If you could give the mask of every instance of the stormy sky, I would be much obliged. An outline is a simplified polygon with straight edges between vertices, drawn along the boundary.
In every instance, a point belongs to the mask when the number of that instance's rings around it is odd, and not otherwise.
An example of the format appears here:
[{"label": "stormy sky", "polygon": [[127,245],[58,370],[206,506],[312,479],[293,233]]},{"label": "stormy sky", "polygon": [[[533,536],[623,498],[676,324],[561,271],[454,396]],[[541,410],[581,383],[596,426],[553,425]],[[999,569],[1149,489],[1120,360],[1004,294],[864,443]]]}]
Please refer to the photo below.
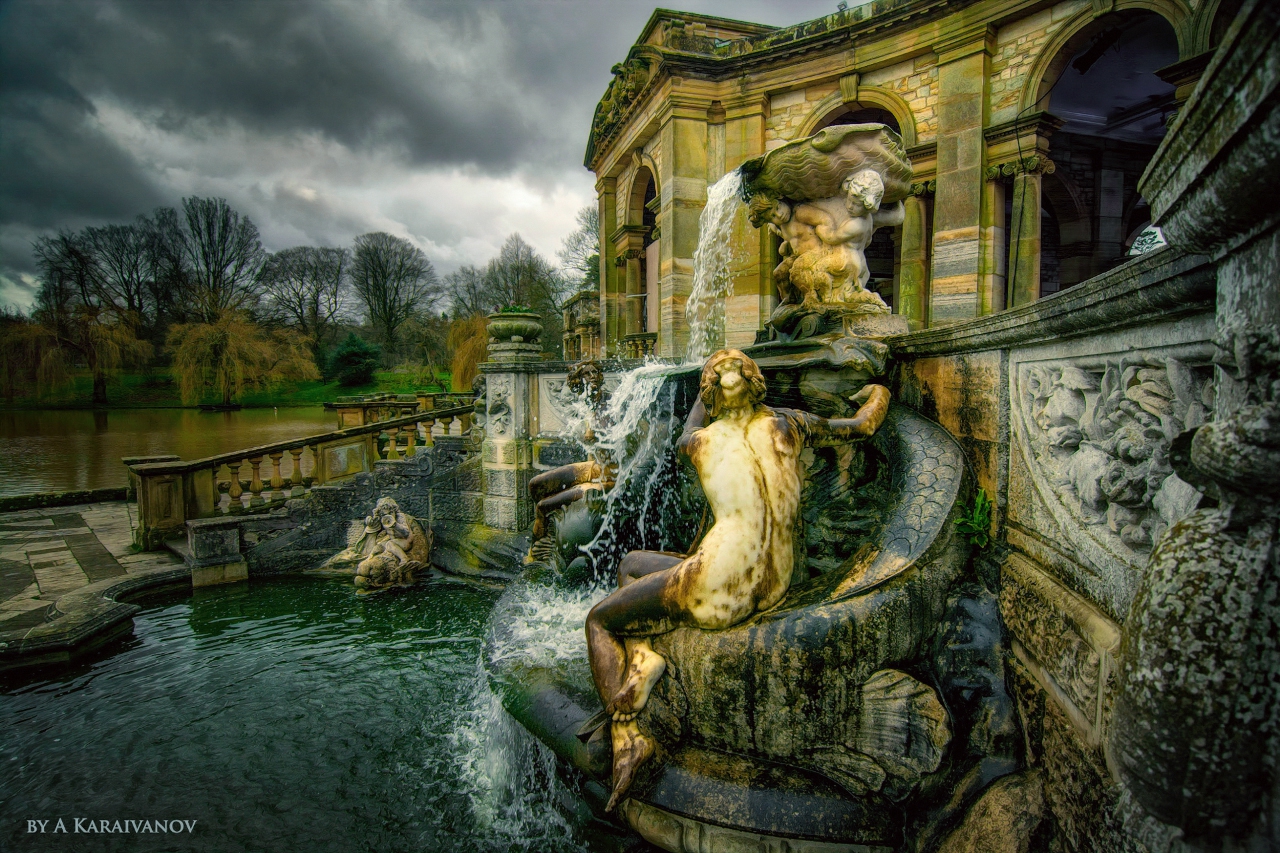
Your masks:
[{"label": "stormy sky", "polygon": [[[269,251],[300,245],[349,245],[358,234],[380,229],[415,241],[441,273],[491,258],[507,235],[517,231],[550,259],[573,226],[576,211],[594,199],[593,178],[581,164],[592,113],[610,78],[609,69],[636,39],[655,6],[630,0],[398,0],[347,2],[287,0],[0,0],[0,304],[29,307],[36,285],[30,242],[41,234],[133,218],[186,196],[222,196],[257,224]],[[835,1],[679,0],[678,8],[774,25],[793,24],[835,11]]]}]

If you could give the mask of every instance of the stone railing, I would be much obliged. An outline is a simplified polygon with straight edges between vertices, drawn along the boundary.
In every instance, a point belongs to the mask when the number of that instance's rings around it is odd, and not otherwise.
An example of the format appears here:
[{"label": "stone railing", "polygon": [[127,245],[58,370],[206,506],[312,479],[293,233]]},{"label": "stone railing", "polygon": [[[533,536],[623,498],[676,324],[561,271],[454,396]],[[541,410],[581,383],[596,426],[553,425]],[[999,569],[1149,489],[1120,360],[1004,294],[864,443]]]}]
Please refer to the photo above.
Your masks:
[{"label": "stone railing", "polygon": [[194,460],[174,460],[128,464],[130,482],[137,494],[138,516],[134,544],[146,550],[158,549],[165,539],[181,534],[188,520],[268,511],[323,484],[347,481],[359,473],[372,471],[373,462],[411,459],[420,446],[433,447],[435,436],[464,434],[470,429],[474,406],[468,405],[414,412],[378,422]]},{"label": "stone railing", "polygon": [[336,411],[339,430],[372,424],[421,411],[439,410],[469,405],[473,395],[456,393],[418,391],[413,394],[398,394],[385,393],[345,397],[324,404],[325,408]]}]

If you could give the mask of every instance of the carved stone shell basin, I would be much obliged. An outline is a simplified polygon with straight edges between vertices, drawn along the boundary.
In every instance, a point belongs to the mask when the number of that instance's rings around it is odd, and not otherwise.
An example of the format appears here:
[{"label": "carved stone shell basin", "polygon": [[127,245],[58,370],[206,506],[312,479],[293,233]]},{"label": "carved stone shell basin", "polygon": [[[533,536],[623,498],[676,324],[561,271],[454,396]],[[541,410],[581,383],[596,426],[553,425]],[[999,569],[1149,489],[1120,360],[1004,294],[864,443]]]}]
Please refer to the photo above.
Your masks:
[{"label": "carved stone shell basin", "polygon": [[881,206],[889,205],[908,197],[912,175],[912,168],[900,136],[882,123],[833,126],[823,129],[813,136],[791,142],[742,164],[743,194],[748,197],[760,191],[769,191],[779,196],[795,200],[821,199],[839,195],[845,178],[868,167],[880,174],[885,186]]},{"label": "carved stone shell basin", "polygon": [[533,343],[538,341],[543,330],[540,315],[528,312],[511,312],[507,313],[496,313],[488,315],[487,333],[494,342],[516,342]]},{"label": "carved stone shell basin", "polygon": [[[650,777],[637,782],[623,811],[634,821],[675,820],[672,815],[767,835],[866,845],[871,849],[898,849],[903,830],[892,803],[910,795],[919,780],[937,768],[951,735],[946,715],[932,689],[898,669],[923,658],[927,641],[941,620],[948,592],[971,551],[954,526],[962,496],[971,488],[961,449],[942,427],[902,407],[896,405],[870,443],[891,467],[892,490],[879,536],[838,569],[793,587],[781,606],[724,631],[681,628],[653,640],[669,664],[639,720],[666,748]],[[589,746],[575,736],[580,725],[600,708],[585,661],[545,665],[494,657],[493,649],[510,645],[499,636],[485,652],[490,679],[509,712],[571,765],[608,785],[609,749]],[[519,589],[513,586],[496,607],[493,624],[509,630],[522,619]]]}]

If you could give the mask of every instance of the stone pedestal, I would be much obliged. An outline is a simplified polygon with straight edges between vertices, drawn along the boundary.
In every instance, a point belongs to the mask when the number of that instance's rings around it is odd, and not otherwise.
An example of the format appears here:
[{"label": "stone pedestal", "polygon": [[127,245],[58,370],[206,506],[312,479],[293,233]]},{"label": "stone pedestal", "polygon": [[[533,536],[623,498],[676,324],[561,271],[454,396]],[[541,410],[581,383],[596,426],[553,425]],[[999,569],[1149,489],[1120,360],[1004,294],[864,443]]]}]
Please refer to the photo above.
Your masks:
[{"label": "stone pedestal", "polygon": [[486,378],[485,417],[485,437],[481,450],[483,477],[483,522],[487,527],[517,532],[533,522],[533,503],[529,496],[528,482],[535,473],[532,437],[536,400],[536,369],[542,362],[539,340],[541,328],[536,315],[491,314],[489,326],[491,362],[480,365]]}]

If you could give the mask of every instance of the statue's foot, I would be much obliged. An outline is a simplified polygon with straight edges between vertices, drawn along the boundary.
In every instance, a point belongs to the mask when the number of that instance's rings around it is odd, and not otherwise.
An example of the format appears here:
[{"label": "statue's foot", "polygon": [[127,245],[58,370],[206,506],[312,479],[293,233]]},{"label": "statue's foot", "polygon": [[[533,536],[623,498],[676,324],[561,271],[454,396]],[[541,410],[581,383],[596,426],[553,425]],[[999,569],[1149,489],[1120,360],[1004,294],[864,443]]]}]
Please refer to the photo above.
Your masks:
[{"label": "statue's foot", "polygon": [[634,646],[623,685],[610,703],[608,710],[614,721],[619,723],[631,721],[644,708],[653,687],[665,671],[665,659],[650,648],[647,642]]},{"label": "statue's foot", "polygon": [[638,768],[654,754],[655,746],[652,740],[641,733],[634,722],[616,723],[611,727],[613,747],[612,792],[605,810],[610,813],[625,795],[633,781]]}]

